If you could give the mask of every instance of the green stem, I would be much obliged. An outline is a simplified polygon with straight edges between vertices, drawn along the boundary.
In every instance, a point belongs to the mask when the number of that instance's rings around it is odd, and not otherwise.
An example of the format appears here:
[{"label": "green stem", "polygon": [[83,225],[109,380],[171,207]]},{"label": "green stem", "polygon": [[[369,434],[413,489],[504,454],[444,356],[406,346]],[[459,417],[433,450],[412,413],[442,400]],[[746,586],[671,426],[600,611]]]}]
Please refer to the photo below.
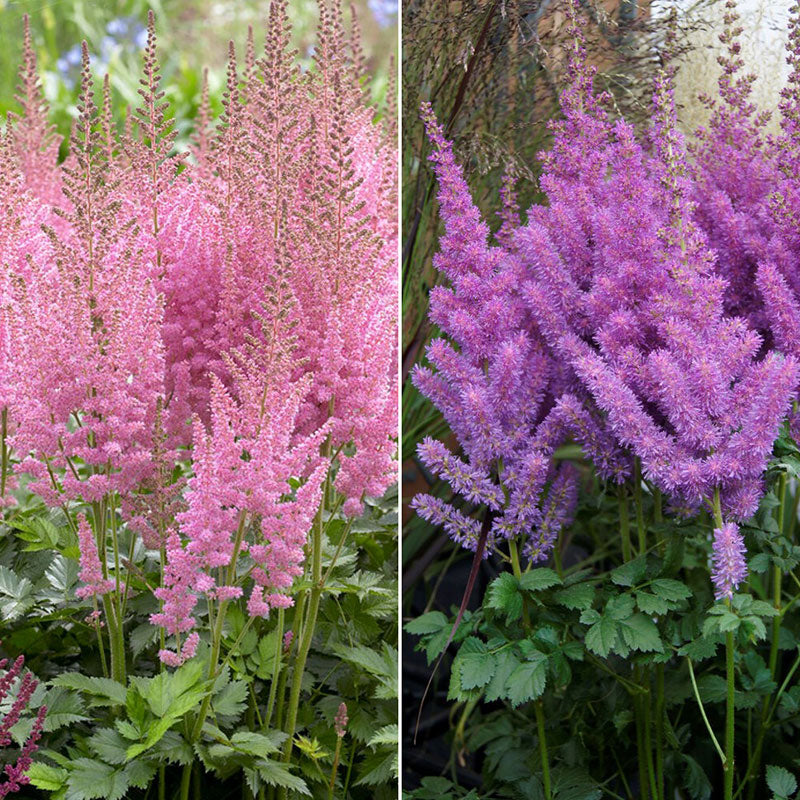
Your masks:
[{"label": "green stem", "polygon": [[[313,639],[323,586],[322,575],[322,555],[324,520],[324,512],[327,498],[330,475],[329,471],[324,484],[321,504],[317,517],[317,523],[313,526],[311,547],[312,565],[311,569],[312,585],[309,595],[308,609],[294,665],[290,691],[287,718],[284,730],[287,734],[283,757],[284,762],[288,763],[291,758],[304,670]],[[278,795],[285,800],[288,791],[282,786]]]},{"label": "green stem", "polygon": [[336,777],[339,765],[342,742],[342,738],[338,735],[336,745],[333,764],[330,777],[329,786],[329,791],[328,796],[329,800],[333,800],[334,790]]},{"label": "green stem", "polygon": [[645,756],[648,780],[651,794],[654,800],[658,800],[659,795],[657,789],[655,772],[653,760],[652,735],[651,736],[652,727],[650,685],[650,672],[647,665],[643,670],[643,680],[647,689],[647,694],[642,696],[641,700],[643,707],[643,723]]},{"label": "green stem", "polygon": [[619,509],[620,532],[622,547],[623,559],[626,563],[632,559],[632,553],[630,535],[630,524],[628,508],[628,502],[624,486],[618,487]]},{"label": "green stem", "polygon": [[725,758],[724,771],[724,800],[732,800],[733,796],[734,762],[734,745],[735,723],[734,695],[735,691],[734,674],[734,638],[732,632],[727,632],[726,637],[726,663],[727,685],[726,716]]},{"label": "green stem", "polygon": [[283,646],[284,622],[284,616],[285,610],[280,607],[278,611],[277,633],[278,633],[274,658],[273,674],[270,686],[270,691],[263,727],[265,731],[269,728],[271,721],[277,695],[278,682],[281,669],[281,659]]},{"label": "green stem", "polygon": [[700,696],[695,677],[691,659],[687,658],[687,663],[689,671],[691,682],[696,700],[703,720],[705,724],[714,746],[717,751],[724,766],[726,760],[726,756],[722,749],[706,714],[705,709]]},{"label": "green stem", "polygon": [[[648,775],[645,754],[644,715],[643,708],[644,698],[639,695],[635,695],[634,702],[635,720],[637,744],[637,756],[640,790],[640,800],[648,800],[649,792],[649,788]],[[634,665],[634,681],[641,686],[641,680],[639,665]]]},{"label": "green stem", "polygon": [[551,800],[551,785],[546,735],[542,701],[540,699],[535,702],[535,708],[542,772],[542,776],[545,800]]},{"label": "green stem", "polygon": [[655,731],[656,739],[656,784],[658,800],[665,800],[664,771],[663,744],[664,719],[665,715],[664,678],[664,664],[660,663],[656,665],[656,716],[655,723],[656,727]]},{"label": "green stem", "polygon": [[[518,581],[522,575],[521,564],[517,544],[515,539],[509,539],[509,549],[513,574]],[[525,629],[530,628],[530,616],[527,604],[527,599],[523,596],[523,609],[522,607],[523,622]]]},{"label": "green stem", "polygon": [[646,551],[646,544],[645,529],[642,496],[642,488],[641,465],[639,457],[634,459],[634,495],[635,505],[639,556],[643,555]]}]

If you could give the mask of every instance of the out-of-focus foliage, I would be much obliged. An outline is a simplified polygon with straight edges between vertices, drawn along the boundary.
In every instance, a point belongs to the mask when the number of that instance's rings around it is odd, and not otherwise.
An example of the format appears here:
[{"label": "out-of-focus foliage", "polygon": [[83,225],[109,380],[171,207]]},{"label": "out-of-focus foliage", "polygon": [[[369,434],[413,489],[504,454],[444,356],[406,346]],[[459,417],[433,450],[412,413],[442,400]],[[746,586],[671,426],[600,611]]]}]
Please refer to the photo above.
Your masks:
[{"label": "out-of-focus foliage", "polygon": [[[233,40],[239,47],[246,39],[248,25],[254,28],[256,50],[263,44],[260,38],[269,3],[260,0],[47,0],[0,0],[0,114],[15,109],[13,95],[22,48],[22,16],[29,14],[38,63],[53,120],[62,136],[68,135],[75,108],[79,84],[81,39],[88,41],[94,69],[100,80],[107,71],[112,75],[113,108],[136,107],[147,14],[150,8],[157,14],[163,57],[162,71],[170,115],[174,114],[180,134],[177,143],[179,147],[187,142],[189,120],[193,119],[200,101],[203,69],[208,67],[211,108],[216,117],[221,111],[228,41]],[[353,0],[361,31],[371,91],[375,100],[382,103],[387,91],[397,39],[397,4],[374,0]],[[310,64],[318,16],[317,0],[292,0],[288,9],[301,62]]]}]

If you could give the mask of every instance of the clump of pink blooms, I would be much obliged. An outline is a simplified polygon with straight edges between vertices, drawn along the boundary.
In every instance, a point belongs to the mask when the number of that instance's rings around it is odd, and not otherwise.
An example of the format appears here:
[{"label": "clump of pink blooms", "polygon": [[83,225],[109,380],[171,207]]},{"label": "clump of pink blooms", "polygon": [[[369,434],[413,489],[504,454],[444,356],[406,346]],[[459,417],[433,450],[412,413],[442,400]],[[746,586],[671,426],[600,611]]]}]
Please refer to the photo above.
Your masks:
[{"label": "clump of pink blooms", "polygon": [[[417,512],[466,547],[476,549],[481,529],[475,507],[492,516],[487,550],[503,538],[522,537],[524,554],[533,562],[548,558],[560,529],[569,524],[576,504],[579,474],[552,457],[556,448],[570,441],[580,444],[600,478],[619,484],[638,474],[667,496],[675,513],[692,514],[718,500],[727,519],[744,520],[755,512],[764,491],[764,474],[780,427],[790,414],[800,379],[800,296],[796,289],[798,184],[797,141],[800,112],[800,7],[795,8],[789,51],[793,72],[781,104],[782,134],[772,140],[763,132],[767,117],[749,102],[751,77],[742,77],[735,9],[728,4],[718,99],[705,99],[712,112],[709,124],[688,148],[677,126],[670,65],[659,70],[653,89],[651,124],[642,138],[626,120],[612,118],[607,97],[593,90],[593,69],[587,62],[578,3],[569,3],[573,37],[559,119],[551,123],[552,147],[542,155],[541,187],[548,202],[528,209],[526,222],[520,221],[511,187],[503,188],[500,231],[492,238],[429,104],[422,107],[439,188],[439,207],[445,230],[434,263],[449,282],[430,291],[430,318],[443,332],[428,348],[428,363],[413,374],[416,385],[440,409],[460,443],[463,460],[429,439],[419,445],[420,460],[464,499],[455,506],[425,494],[413,499]],[[713,577],[718,597],[730,596],[746,574],[743,543],[737,525],[730,521],[715,536]]]},{"label": "clump of pink blooms", "polygon": [[[381,495],[394,481],[397,419],[396,152],[392,120],[380,121],[364,93],[359,43],[347,35],[339,4],[322,2],[314,68],[302,73],[291,45],[286,0],[271,2],[261,56],[251,34],[242,71],[231,43],[223,116],[212,120],[206,86],[189,153],[178,153],[159,71],[155,21],[150,13],[139,106],[118,132],[112,112],[110,81],[105,79],[100,107],[95,104],[92,66],[84,43],[80,100],[67,158],[62,164],[37,73],[27,20],[17,114],[10,117],[2,138],[0,243],[4,250],[0,289],[0,402],[7,410],[14,469],[49,506],[92,505],[92,525],[81,515],[76,527],[81,548],[81,598],[103,596],[121,585],[106,562],[105,519],[125,521],[162,555],[164,582],[155,592],[162,606],[152,620],[174,638],[175,649],[161,651],[162,660],[175,665],[192,656],[199,642],[193,612],[199,594],[222,604],[246,594],[249,614],[260,617],[292,603],[292,581],[303,572],[307,532],[320,508],[326,481],[346,514],[361,514],[365,497]],[[192,459],[188,485],[172,481],[176,461]]]},{"label": "clump of pink blooms", "polygon": [[[7,748],[12,743],[11,728],[20,721],[23,712],[29,704],[38,682],[30,672],[23,673],[24,656],[20,655],[14,662],[9,665],[8,659],[0,659],[0,702],[4,701],[14,689],[13,700],[9,709],[0,719],[0,748]],[[5,765],[2,781],[0,785],[0,799],[17,792],[30,782],[27,773],[31,766],[33,754],[39,749],[37,743],[41,736],[47,710],[45,706],[40,706],[34,719],[32,727],[15,762],[10,762]]]}]

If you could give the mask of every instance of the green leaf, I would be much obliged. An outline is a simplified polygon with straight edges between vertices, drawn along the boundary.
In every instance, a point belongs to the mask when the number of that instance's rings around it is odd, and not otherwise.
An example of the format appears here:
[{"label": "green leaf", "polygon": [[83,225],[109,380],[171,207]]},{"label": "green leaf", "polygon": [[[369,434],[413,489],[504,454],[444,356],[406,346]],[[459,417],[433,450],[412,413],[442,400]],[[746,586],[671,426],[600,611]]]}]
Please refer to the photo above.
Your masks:
[{"label": "green leaf", "polygon": [[212,706],[214,710],[218,715],[231,717],[238,717],[243,711],[246,705],[246,701],[248,692],[247,683],[241,680],[237,680],[226,684],[212,699]]},{"label": "green leaf", "polygon": [[663,652],[664,648],[656,624],[644,614],[638,613],[619,623],[623,638],[629,648],[646,652]]},{"label": "green leaf", "polygon": [[67,780],[69,773],[67,769],[54,767],[39,761],[34,761],[26,774],[34,787],[44,790],[54,792],[60,790]]},{"label": "green leaf", "polygon": [[714,657],[720,641],[718,637],[711,637],[701,636],[696,639],[682,646],[678,651],[679,655],[689,657],[692,661],[699,662]]},{"label": "green leaf", "polygon": [[546,667],[547,659],[542,654],[539,659],[532,661],[526,661],[520,664],[511,675],[508,684],[508,698],[512,706],[516,707],[524,703],[539,697],[544,690],[546,682]]},{"label": "green leaf", "polygon": [[495,672],[490,682],[485,691],[485,696],[487,701],[491,702],[499,699],[508,697],[508,683],[511,676],[516,669],[520,665],[520,661],[510,649],[504,649],[496,655]]},{"label": "green leaf", "polygon": [[679,581],[671,579],[659,578],[652,581],[650,585],[651,590],[658,596],[668,601],[675,602],[687,599],[692,595],[691,590],[684,584]]},{"label": "green leaf", "polygon": [[379,745],[383,745],[396,746],[399,740],[399,732],[397,724],[390,724],[381,728],[368,740],[367,745],[371,747],[375,747]]},{"label": "green leaf", "polygon": [[766,777],[768,786],[773,793],[783,798],[788,798],[796,792],[797,788],[797,782],[795,778],[789,771],[782,767],[774,765],[768,765],[766,769]]},{"label": "green leaf", "polygon": [[281,731],[271,731],[265,734],[249,731],[239,731],[230,738],[231,744],[238,750],[257,757],[262,758],[279,750],[281,746],[287,737],[287,734]]},{"label": "green leaf", "polygon": [[697,761],[690,756],[684,754],[680,757],[686,767],[681,772],[685,781],[685,786],[692,800],[708,800],[711,796],[712,787],[703,769]]},{"label": "green leaf", "polygon": [[613,619],[603,616],[600,620],[589,628],[586,634],[585,640],[587,648],[604,658],[608,656],[615,644],[617,639],[617,626]]},{"label": "green leaf", "polygon": [[608,601],[604,614],[615,620],[624,620],[631,616],[634,612],[634,598],[628,594],[623,594],[612,598]]},{"label": "green leaf", "polygon": [[595,593],[595,589],[593,585],[589,583],[579,583],[557,591],[553,596],[556,602],[572,610],[585,610],[590,608],[594,600]]},{"label": "green leaf", "polygon": [[45,719],[43,728],[45,732],[51,732],[70,724],[88,719],[84,713],[85,705],[77,694],[73,694],[61,687],[54,687],[48,691],[44,702],[48,709]]},{"label": "green leaf", "polygon": [[562,579],[558,575],[554,570],[545,567],[530,570],[521,576],[519,583],[523,590],[532,592],[541,591],[563,583]]},{"label": "green leaf", "polygon": [[67,785],[66,800],[120,800],[126,793],[128,786],[127,780],[123,772],[116,770],[111,766],[98,761],[86,758],[78,758],[72,764]]},{"label": "green leaf", "polygon": [[641,592],[636,592],[636,602],[640,610],[645,613],[651,615],[662,615],[668,612],[670,608],[670,604],[663,598],[643,591]]},{"label": "green leaf", "polygon": [[78,672],[66,672],[53,679],[51,683],[56,686],[60,686],[86,693],[95,697],[103,698],[106,702],[95,704],[125,706],[127,689],[120,683],[108,678],[88,676]]},{"label": "green leaf", "polygon": [[456,661],[461,674],[461,687],[466,690],[478,688],[487,684],[492,678],[496,669],[496,659],[487,649],[485,643],[474,637],[469,637],[460,648]]},{"label": "green leaf", "polygon": [[118,731],[112,728],[99,728],[88,740],[89,745],[93,752],[107,763],[112,764],[123,764],[127,760],[126,754],[128,743],[120,734]]},{"label": "green leaf", "polygon": [[305,782],[300,778],[292,774],[285,766],[278,762],[266,758],[259,762],[258,768],[258,772],[261,778],[269,785],[288,788],[303,795],[310,796],[311,794]]},{"label": "green leaf", "polygon": [[155,764],[142,760],[136,760],[127,764],[124,770],[124,776],[129,785],[142,789],[148,788],[155,774],[157,768]]},{"label": "green leaf", "polygon": [[491,582],[487,590],[485,604],[489,608],[505,613],[508,623],[519,618],[522,612],[523,604],[522,597],[519,591],[520,584],[512,574],[505,572]]},{"label": "green leaf", "polygon": [[441,611],[431,611],[409,622],[405,626],[405,630],[409,633],[417,635],[424,635],[438,632],[448,625],[448,619]]},{"label": "green leaf", "polygon": [[634,586],[643,580],[646,570],[646,559],[641,556],[616,568],[611,573],[611,579],[616,585],[623,586]]}]

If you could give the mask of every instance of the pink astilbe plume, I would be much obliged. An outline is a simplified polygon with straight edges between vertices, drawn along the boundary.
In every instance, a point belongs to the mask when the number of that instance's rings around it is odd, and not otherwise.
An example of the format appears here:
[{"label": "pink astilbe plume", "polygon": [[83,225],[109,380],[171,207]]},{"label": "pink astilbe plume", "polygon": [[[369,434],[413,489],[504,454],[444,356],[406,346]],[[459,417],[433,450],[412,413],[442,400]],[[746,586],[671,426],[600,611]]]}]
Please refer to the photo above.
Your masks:
[{"label": "pink astilbe plume", "polygon": [[[163,392],[163,359],[160,332],[162,309],[140,249],[136,249],[136,224],[121,217],[114,166],[106,160],[95,127],[98,115],[93,99],[88,52],[84,44],[82,86],[78,117],[71,140],[71,161],[62,167],[66,208],[59,210],[67,232],[45,227],[50,247],[29,253],[25,264],[10,272],[8,297],[3,320],[9,342],[6,367],[9,386],[21,388],[14,392],[9,412],[16,425],[11,442],[22,459],[19,469],[33,475],[31,487],[53,506],[77,496],[92,502],[113,491],[125,492],[138,484],[150,470],[149,449],[158,396]],[[82,477],[77,471],[78,463],[88,467],[90,474]]]},{"label": "pink astilbe plume", "polygon": [[8,127],[13,145],[13,154],[23,180],[23,185],[37,198],[49,204],[59,203],[63,200],[60,187],[61,181],[58,166],[60,138],[55,132],[55,127],[48,118],[49,107],[45,99],[37,69],[37,58],[32,44],[29,18],[26,13],[23,17],[23,47],[22,62],[19,69],[19,82],[15,98],[21,109],[20,114],[10,113]]},{"label": "pink astilbe plume", "polygon": [[[309,435],[300,437],[293,433],[299,408],[308,388],[310,376],[295,377],[294,303],[288,284],[279,277],[273,287],[272,301],[258,316],[261,335],[248,334],[245,344],[228,356],[228,370],[232,377],[229,389],[215,376],[212,384],[210,422],[208,428],[197,416],[194,423],[194,476],[189,480],[186,510],[177,515],[185,546],[174,532],[170,535],[165,586],[155,592],[164,605],[162,611],[152,617],[153,624],[163,625],[169,634],[178,636],[192,629],[195,620],[190,616],[199,593],[224,603],[243,594],[243,574],[250,570],[248,609],[251,616],[269,616],[270,610],[293,604],[289,591],[295,578],[302,575],[307,535],[322,500],[322,486],[330,464],[319,453],[329,433],[329,424]],[[176,651],[161,651],[161,660],[172,665],[182,662],[196,647],[196,640],[189,639]]]},{"label": "pink astilbe plume", "polygon": [[98,553],[97,545],[94,534],[84,515],[78,515],[78,539],[80,550],[80,565],[79,580],[86,585],[76,589],[75,595],[80,598],[93,597],[99,597],[115,589],[115,583],[105,577]]}]

